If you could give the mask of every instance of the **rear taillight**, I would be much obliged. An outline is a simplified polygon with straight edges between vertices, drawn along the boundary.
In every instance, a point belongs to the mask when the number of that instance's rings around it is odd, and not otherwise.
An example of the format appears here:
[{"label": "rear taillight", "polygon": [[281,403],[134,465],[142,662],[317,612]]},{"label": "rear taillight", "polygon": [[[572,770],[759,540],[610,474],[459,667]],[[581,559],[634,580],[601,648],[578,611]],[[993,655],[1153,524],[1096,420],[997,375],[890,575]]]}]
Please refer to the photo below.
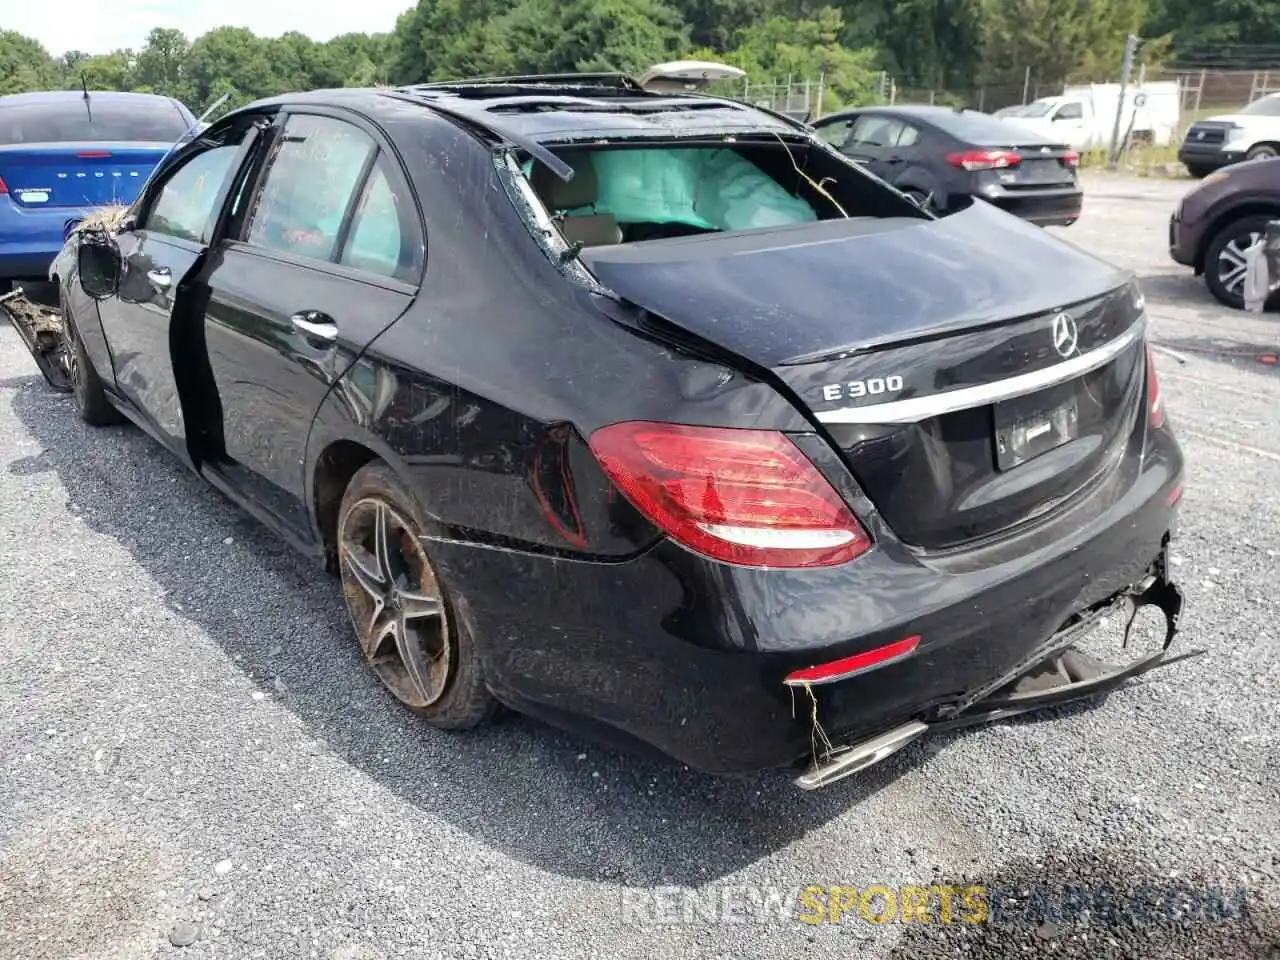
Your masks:
[{"label": "rear taillight", "polygon": [[113,155],[108,151],[98,150],[77,151],[76,157],[84,159],[99,158],[108,158]]},{"label": "rear taillight", "polygon": [[871,538],[841,498],[814,465],[785,435],[774,431],[701,427],[634,421],[603,427],[591,435],[590,447],[606,473],[637,509],[672,539],[713,559],[740,565],[795,568],[832,566],[850,561],[870,549]]},{"label": "rear taillight", "polygon": [[1062,159],[1065,166],[1073,169],[1078,167],[1079,163],[1079,153],[1073,150],[1070,150],[1064,155]]},{"label": "rear taillight", "polygon": [[1153,351],[1149,343],[1146,347],[1147,381],[1147,394],[1150,423],[1153,428],[1159,428],[1164,424],[1165,416],[1162,394],[1155,366]]},{"label": "rear taillight", "polygon": [[0,179],[0,195],[4,195],[8,193],[8,189],[2,177]]},{"label": "rear taillight", "polygon": [[1018,153],[1001,150],[972,150],[948,154],[946,158],[948,163],[968,171],[976,171],[1006,168],[1016,166],[1021,162],[1022,158]]}]

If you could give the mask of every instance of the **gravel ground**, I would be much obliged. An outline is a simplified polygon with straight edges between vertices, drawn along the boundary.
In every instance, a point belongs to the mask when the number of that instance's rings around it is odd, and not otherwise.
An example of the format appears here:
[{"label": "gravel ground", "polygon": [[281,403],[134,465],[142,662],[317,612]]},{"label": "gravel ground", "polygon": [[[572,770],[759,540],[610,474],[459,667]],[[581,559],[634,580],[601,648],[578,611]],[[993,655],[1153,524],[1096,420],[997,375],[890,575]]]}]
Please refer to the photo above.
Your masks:
[{"label": "gravel ground", "polygon": [[[639,957],[1280,957],[1280,734],[1277,730],[1280,542],[1280,443],[1276,432],[1280,371],[1253,358],[1280,343],[1280,324],[1218,309],[1198,281],[1166,260],[1165,222],[1182,184],[1094,177],[1083,219],[1063,235],[1141,273],[1163,351],[1158,359],[1169,407],[1191,465],[1175,570],[1189,598],[1183,644],[1208,650],[1096,704],[927,742],[856,779],[816,794],[799,793],[781,776],[722,781],[595,747],[516,717],[467,738],[436,733],[395,707],[356,658],[334,582],[314,571],[130,427],[95,432],[76,420],[69,401],[46,390],[12,330],[0,325],[0,958],[144,958]],[[990,924],[867,923],[854,908],[843,923],[808,924],[751,909],[714,923],[701,913],[657,923],[654,893],[674,886],[747,904],[803,886],[983,884]],[[1182,905],[1107,913],[1098,886],[1153,904],[1151,891],[1181,890]],[[1087,909],[1058,912],[1051,896],[1065,883],[1086,886]]]}]

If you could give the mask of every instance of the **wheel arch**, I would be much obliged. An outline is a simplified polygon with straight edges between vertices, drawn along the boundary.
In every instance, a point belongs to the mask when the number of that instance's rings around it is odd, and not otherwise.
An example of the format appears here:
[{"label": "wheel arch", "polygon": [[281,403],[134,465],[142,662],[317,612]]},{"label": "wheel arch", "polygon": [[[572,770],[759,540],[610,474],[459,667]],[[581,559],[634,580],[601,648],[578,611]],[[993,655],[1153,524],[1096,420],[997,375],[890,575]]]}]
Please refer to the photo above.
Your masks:
[{"label": "wheel arch", "polygon": [[348,432],[325,432],[319,437],[314,427],[308,442],[308,450],[305,494],[326,569],[336,573],[338,519],[343,497],[352,479],[360,469],[376,461],[386,464],[409,489],[413,489],[409,481],[409,472],[400,457],[374,434],[354,429]]},{"label": "wheel arch", "polygon": [[1249,148],[1246,152],[1246,157],[1255,150],[1260,147],[1266,147],[1270,148],[1280,155],[1280,140],[1272,139],[1260,139],[1250,144]]},{"label": "wheel arch", "polygon": [[1280,219],[1280,197],[1274,200],[1256,199],[1234,205],[1227,209],[1216,214],[1201,234],[1198,241],[1193,264],[1197,273],[1203,272],[1205,265],[1204,261],[1209,247],[1218,234],[1233,222],[1255,216],[1270,216]]}]

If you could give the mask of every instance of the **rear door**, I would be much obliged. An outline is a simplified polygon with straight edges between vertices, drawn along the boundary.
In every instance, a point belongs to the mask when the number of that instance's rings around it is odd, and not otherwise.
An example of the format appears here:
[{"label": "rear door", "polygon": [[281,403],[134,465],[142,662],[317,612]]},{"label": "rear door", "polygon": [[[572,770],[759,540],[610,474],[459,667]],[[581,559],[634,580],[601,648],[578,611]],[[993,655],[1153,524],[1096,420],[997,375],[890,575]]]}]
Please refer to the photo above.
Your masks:
[{"label": "rear door", "polygon": [[212,481],[274,519],[303,540],[311,539],[303,463],[310,426],[328,391],[370,341],[403,313],[415,295],[423,264],[422,228],[417,208],[396,157],[378,131],[353,113],[307,109],[284,116],[245,215],[211,258],[206,271],[209,300],[205,313],[204,341],[216,399],[206,431],[219,448],[203,468]]},{"label": "rear door", "polygon": [[131,402],[159,440],[185,459],[188,455],[188,431],[174,363],[176,342],[170,329],[176,301],[188,287],[189,275],[206,250],[237,173],[243,169],[259,133],[254,118],[242,117],[183,151],[150,187],[137,210],[137,226],[120,234],[117,240],[124,266],[118,295],[100,302],[99,313],[115,372],[117,389]]},{"label": "rear door", "polygon": [[850,135],[842,150],[848,156],[866,167],[869,171],[887,181],[892,182],[894,173],[902,167],[902,159],[897,146],[898,138],[902,135],[904,124],[898,118],[878,113],[865,113],[860,116],[851,128]]}]

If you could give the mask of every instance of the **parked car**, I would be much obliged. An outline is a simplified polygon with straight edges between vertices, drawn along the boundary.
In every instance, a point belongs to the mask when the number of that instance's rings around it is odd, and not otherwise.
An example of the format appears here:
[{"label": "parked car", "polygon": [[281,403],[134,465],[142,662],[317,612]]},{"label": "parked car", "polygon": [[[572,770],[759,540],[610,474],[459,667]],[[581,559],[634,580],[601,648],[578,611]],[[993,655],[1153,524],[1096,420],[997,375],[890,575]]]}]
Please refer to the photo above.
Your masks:
[{"label": "parked car", "polygon": [[1175,262],[1193,269],[1196,276],[1204,276],[1206,285],[1213,296],[1227,306],[1243,310],[1246,266],[1245,251],[1262,236],[1268,221],[1280,218],[1280,158],[1270,158],[1236,164],[1208,175],[1182,198],[1169,219],[1169,252]]},{"label": "parked car", "polygon": [[441,728],[472,728],[499,704],[621,743],[646,743],[704,772],[791,768],[806,789],[850,775],[930,731],[1099,692],[1152,664],[1112,668],[1069,648],[1114,610],[1154,603],[1174,633],[1181,601],[1164,565],[1183,482],[1183,457],[1167,420],[1147,341],[1145,306],[1131,274],[983,203],[938,219],[819,142],[804,125],[732,100],[645,90],[623,76],[613,86],[536,78],[282,95],[233,111],[164,162],[118,228],[76,233],[61,261],[63,347],[77,411],[91,425],[130,419],[199,475],[339,577],[356,639],[370,667],[401,703]]},{"label": "parked car", "polygon": [[1280,156],[1280,93],[1263,96],[1234,113],[1218,115],[1193,123],[1188,130],[1177,157],[1196,178],[1204,177],[1215,170],[1247,160],[1267,159]]},{"label": "parked car", "polygon": [[1028,104],[1006,107],[994,112],[994,116],[1014,119],[1024,128],[1069,145],[1076,150],[1094,150],[1108,148],[1116,129],[1116,116],[1120,114],[1119,134],[1135,142],[1164,147],[1170,143],[1179,124],[1180,110],[1180,88],[1176,82],[1155,82],[1129,88],[1123,92],[1124,110],[1121,110],[1122,85],[1115,83],[1096,83],[1066,86],[1061,95],[1042,97]]},{"label": "parked car", "polygon": [[975,197],[1041,226],[1073,224],[1081,214],[1083,193],[1077,177],[1078,153],[1066,144],[1024,129],[1018,123],[975,111],[935,106],[897,106],[853,109],[827,116],[813,125],[822,139],[935,213],[947,214],[966,208]]},{"label": "parked car", "polygon": [[131,204],[154,166],[197,120],[183,104],[171,98],[151,94],[65,90],[0,96],[0,293],[14,281],[43,281],[70,228],[90,211],[108,204]]}]

